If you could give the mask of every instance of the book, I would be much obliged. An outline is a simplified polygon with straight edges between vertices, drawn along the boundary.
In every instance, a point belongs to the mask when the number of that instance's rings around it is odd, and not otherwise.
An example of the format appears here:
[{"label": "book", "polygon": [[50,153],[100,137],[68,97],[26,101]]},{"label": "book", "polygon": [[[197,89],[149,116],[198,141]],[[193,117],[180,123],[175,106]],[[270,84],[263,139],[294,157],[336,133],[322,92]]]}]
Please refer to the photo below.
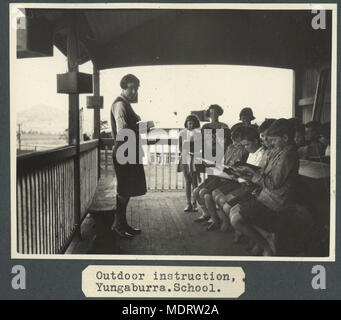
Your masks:
[{"label": "book", "polygon": [[237,170],[238,168],[242,169],[246,167],[247,167],[253,170],[253,171],[257,171],[262,168],[258,167],[260,166],[256,166],[248,163],[238,161],[238,162],[235,163],[234,166]]}]

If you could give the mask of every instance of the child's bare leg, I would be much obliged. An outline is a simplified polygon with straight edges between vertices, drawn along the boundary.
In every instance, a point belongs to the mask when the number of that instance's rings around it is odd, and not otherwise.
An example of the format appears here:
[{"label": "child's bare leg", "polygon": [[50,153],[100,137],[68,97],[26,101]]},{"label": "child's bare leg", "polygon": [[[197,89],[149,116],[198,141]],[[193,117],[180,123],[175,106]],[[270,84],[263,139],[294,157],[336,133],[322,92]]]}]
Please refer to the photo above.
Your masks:
[{"label": "child's bare leg", "polygon": [[231,225],[229,216],[231,207],[229,205],[227,202],[224,203],[220,201],[219,200],[218,198],[219,205],[222,209],[223,216],[224,216],[222,220],[221,230],[223,231],[227,231],[227,230],[231,229]]},{"label": "child's bare leg", "polygon": [[231,226],[234,232],[234,237],[232,241],[234,242],[232,243],[240,243],[242,238],[242,233],[236,229],[232,227],[232,223],[231,222],[233,218],[233,217],[236,213],[235,212],[231,212],[231,206],[227,203],[225,203],[224,206],[224,211],[228,214]]},{"label": "child's bare leg", "polygon": [[203,197],[204,192],[204,188],[199,185],[198,187],[194,189],[193,194],[193,199],[198,203],[199,207],[201,210],[201,216],[193,221],[198,222],[207,221],[209,218],[209,214],[205,205],[205,203]]},{"label": "child's bare leg", "polygon": [[218,200],[221,193],[218,189],[214,189],[216,190],[213,190],[212,195],[213,201],[216,207],[218,207],[218,210],[216,211],[219,218],[222,222],[220,229],[220,230],[224,232],[228,230],[229,225],[229,221],[228,216],[226,216],[224,212],[222,207],[219,205]]},{"label": "child's bare leg", "polygon": [[194,191],[198,186],[198,175],[197,173],[193,173],[192,185],[193,189],[193,207],[194,211],[197,211],[197,205],[196,198],[194,196]]},{"label": "child's bare leg", "polygon": [[251,226],[247,224],[239,213],[239,206],[235,206],[231,211],[232,214],[231,219],[231,223],[234,228],[241,233],[245,235],[256,242],[262,249],[264,253],[264,255],[273,255],[272,251],[266,239],[261,236],[259,232],[258,232]]},{"label": "child's bare leg", "polygon": [[186,194],[187,204],[190,205],[191,203],[191,193],[192,195],[191,188],[191,183],[187,178],[186,180]]},{"label": "child's bare leg", "polygon": [[192,180],[189,174],[188,173],[184,173],[185,183],[185,188],[187,203],[187,205],[184,210],[186,212],[192,211],[193,207],[192,206],[191,200],[192,196],[192,192],[191,188],[192,184]]},{"label": "child's bare leg", "polygon": [[220,221],[216,211],[216,207],[214,202],[210,193],[206,193],[204,196],[205,205],[207,209],[212,220],[212,222],[208,227],[208,231],[213,230],[217,228],[219,224],[219,220]]}]

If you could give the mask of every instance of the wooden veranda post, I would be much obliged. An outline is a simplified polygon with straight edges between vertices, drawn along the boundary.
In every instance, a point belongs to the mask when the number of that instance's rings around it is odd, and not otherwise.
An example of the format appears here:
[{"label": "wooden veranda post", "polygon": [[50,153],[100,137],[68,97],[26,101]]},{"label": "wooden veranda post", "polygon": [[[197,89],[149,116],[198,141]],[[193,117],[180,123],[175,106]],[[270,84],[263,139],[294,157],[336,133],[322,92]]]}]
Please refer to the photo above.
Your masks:
[{"label": "wooden veranda post", "polygon": [[[74,201],[75,223],[75,235],[81,236],[80,235],[81,207],[80,190],[80,140],[79,97],[79,93],[69,93],[69,117],[68,121],[69,139],[69,145],[76,145],[76,154],[74,158]],[[79,45],[78,41],[77,26],[75,22],[75,18],[73,15],[70,20],[70,24],[68,29],[67,38],[67,48],[68,70],[70,72],[78,72],[78,51]]]},{"label": "wooden veranda post", "polygon": [[312,120],[317,121],[321,121],[321,118],[323,106],[327,83],[328,81],[328,77],[330,77],[330,70],[329,68],[325,68],[321,70],[320,70],[316,89],[314,98],[312,116]]},{"label": "wooden veranda post", "polygon": [[[100,97],[100,74],[98,69],[95,63],[93,63],[93,95],[96,97]],[[100,139],[100,108],[94,108],[94,129],[93,138],[96,139]],[[100,169],[101,151],[101,147],[99,143],[98,152],[98,178],[100,178]]]}]

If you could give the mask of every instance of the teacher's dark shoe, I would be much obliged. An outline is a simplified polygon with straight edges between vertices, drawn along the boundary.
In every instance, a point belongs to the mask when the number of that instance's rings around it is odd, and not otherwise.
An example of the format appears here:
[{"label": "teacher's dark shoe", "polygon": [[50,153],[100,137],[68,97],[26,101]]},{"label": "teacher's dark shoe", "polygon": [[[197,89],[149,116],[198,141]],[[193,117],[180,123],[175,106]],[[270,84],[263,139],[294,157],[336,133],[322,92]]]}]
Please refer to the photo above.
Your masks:
[{"label": "teacher's dark shoe", "polygon": [[132,238],[134,235],[120,227],[114,226],[113,228],[112,226],[112,231],[113,231],[119,236],[123,238]]},{"label": "teacher's dark shoe", "polygon": [[132,226],[127,225],[126,230],[127,232],[133,235],[137,235],[141,233],[142,232],[141,229],[130,227]]}]

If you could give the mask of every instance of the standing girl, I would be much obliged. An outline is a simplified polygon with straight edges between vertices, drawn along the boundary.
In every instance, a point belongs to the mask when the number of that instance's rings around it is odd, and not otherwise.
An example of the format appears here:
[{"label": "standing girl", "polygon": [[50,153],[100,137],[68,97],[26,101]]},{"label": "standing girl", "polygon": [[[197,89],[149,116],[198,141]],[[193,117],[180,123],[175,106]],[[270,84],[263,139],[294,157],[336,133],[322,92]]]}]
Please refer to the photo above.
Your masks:
[{"label": "standing girl", "polygon": [[[201,141],[200,122],[197,116],[193,115],[190,115],[186,118],[184,126],[186,128],[180,132],[179,138],[180,160],[178,168],[178,172],[182,171],[184,176],[185,182],[186,197],[187,201],[187,205],[184,210],[186,212],[197,212],[197,206],[194,200],[192,204],[192,190],[198,186],[198,182],[200,178],[200,165],[194,164],[194,158],[199,155],[201,155]],[[197,146],[199,150],[195,150],[195,145]]]}]

